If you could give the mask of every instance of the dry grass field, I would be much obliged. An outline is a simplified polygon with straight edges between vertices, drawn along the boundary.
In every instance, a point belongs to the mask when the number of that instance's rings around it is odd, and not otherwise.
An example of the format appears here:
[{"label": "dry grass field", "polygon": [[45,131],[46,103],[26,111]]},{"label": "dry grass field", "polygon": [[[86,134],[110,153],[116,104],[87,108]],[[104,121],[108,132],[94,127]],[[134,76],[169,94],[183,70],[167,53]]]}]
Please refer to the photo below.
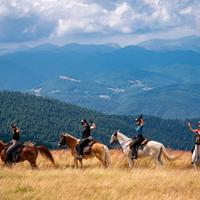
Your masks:
[{"label": "dry grass field", "polygon": [[[48,161],[41,157],[39,157],[38,162],[39,170],[32,170],[27,162],[21,163],[16,165],[11,169],[3,167],[3,163],[0,161],[0,200],[33,200],[31,199],[38,200],[131,200],[135,199],[142,200],[196,200],[200,200],[200,172],[193,169],[190,163],[190,158],[191,156],[189,152],[184,152],[182,157],[173,162],[165,161],[165,165],[161,167],[155,167],[154,163],[149,158],[136,161],[134,169],[130,170],[124,157],[121,151],[111,151],[111,166],[107,169],[102,168],[96,158],[83,161],[85,168],[77,170],[73,168],[73,160],[69,152],[64,150],[52,152],[56,162],[57,166],[53,167]],[[168,152],[173,155],[181,152]]]}]

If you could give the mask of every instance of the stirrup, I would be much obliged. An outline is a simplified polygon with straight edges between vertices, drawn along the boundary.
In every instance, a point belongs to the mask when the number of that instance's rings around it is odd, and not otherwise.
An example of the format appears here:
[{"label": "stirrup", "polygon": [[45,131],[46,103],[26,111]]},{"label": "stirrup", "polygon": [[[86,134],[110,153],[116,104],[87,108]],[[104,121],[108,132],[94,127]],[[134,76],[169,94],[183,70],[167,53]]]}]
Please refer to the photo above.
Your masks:
[{"label": "stirrup", "polygon": [[83,156],[77,153],[76,156],[75,154],[76,159],[82,159],[83,157]]},{"label": "stirrup", "polygon": [[137,157],[136,155],[132,155],[131,157],[132,161],[134,158],[136,161]]}]

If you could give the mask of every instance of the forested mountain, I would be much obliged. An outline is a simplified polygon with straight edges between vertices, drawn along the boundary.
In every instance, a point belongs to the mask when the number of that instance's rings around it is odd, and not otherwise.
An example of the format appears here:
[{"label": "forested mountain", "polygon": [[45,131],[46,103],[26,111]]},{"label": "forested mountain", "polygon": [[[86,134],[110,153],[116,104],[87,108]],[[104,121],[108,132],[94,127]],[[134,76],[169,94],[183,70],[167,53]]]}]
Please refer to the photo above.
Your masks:
[{"label": "forested mountain", "polygon": [[[135,116],[130,116],[108,115],[98,112],[79,107],[74,105],[61,102],[60,101],[28,94],[24,93],[3,91],[4,92],[0,92],[0,140],[8,141],[11,137],[10,129],[9,125],[14,122],[20,127],[22,140],[30,140],[39,144],[44,144],[51,148],[57,148],[57,144],[60,133],[67,132],[72,134],[77,137],[80,137],[81,128],[80,121],[82,118],[91,119],[95,121],[97,128],[93,133],[94,138],[108,145],[111,135],[115,130],[120,129],[125,135],[131,136],[135,133],[134,128],[134,120]],[[146,138],[162,142],[165,146],[178,149],[190,149],[193,142],[192,134],[188,132],[184,122],[179,120],[165,120],[150,116],[144,116],[145,121],[144,132]],[[194,119],[193,122],[198,121]]]},{"label": "forested mountain", "polygon": [[[131,114],[135,115],[141,111],[145,114],[163,118],[179,119],[194,118],[199,117],[200,107],[200,96],[198,92],[200,89],[200,81],[199,77],[200,71],[200,52],[192,49],[178,49],[155,51],[136,46],[128,46],[123,48],[113,44],[99,45],[91,45],[69,44],[61,47],[49,44],[48,44],[10,54],[5,54],[0,56],[0,90],[9,90],[27,92],[37,95],[53,98],[69,103],[111,114]],[[189,41],[194,41],[190,37]],[[193,109],[190,109],[191,105]]]}]

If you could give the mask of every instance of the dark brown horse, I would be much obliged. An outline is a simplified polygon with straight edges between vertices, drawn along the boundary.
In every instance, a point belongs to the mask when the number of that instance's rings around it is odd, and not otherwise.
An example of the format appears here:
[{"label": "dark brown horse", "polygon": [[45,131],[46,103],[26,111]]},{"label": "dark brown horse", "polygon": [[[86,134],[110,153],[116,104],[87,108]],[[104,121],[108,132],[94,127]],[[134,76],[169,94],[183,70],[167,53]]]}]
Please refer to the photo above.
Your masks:
[{"label": "dark brown horse", "polygon": [[[37,168],[36,160],[38,155],[38,152],[40,152],[42,156],[43,156],[49,160],[55,165],[53,157],[50,151],[44,146],[35,146],[32,144],[28,143],[24,145],[23,146],[21,152],[20,152],[18,157],[17,155],[17,159],[16,162],[22,162],[26,160],[30,163],[32,168],[35,169]],[[6,158],[5,151],[5,150],[7,146],[7,144],[6,144],[0,140],[0,156],[3,162],[5,162],[5,156]]]}]

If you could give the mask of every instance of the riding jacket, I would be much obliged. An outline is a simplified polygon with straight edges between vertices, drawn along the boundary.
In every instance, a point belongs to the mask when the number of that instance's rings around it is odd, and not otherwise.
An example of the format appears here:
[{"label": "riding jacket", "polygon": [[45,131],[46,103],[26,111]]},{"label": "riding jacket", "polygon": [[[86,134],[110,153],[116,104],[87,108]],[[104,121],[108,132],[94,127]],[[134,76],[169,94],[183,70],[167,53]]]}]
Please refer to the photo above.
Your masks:
[{"label": "riding jacket", "polygon": [[192,132],[196,133],[195,138],[194,137],[196,143],[198,139],[199,141],[200,139],[200,128],[196,128],[198,129],[193,129]]},{"label": "riding jacket", "polygon": [[82,139],[88,138],[91,137],[91,130],[96,128],[96,126],[93,122],[91,126],[87,124],[84,128],[83,126],[82,135]]}]

